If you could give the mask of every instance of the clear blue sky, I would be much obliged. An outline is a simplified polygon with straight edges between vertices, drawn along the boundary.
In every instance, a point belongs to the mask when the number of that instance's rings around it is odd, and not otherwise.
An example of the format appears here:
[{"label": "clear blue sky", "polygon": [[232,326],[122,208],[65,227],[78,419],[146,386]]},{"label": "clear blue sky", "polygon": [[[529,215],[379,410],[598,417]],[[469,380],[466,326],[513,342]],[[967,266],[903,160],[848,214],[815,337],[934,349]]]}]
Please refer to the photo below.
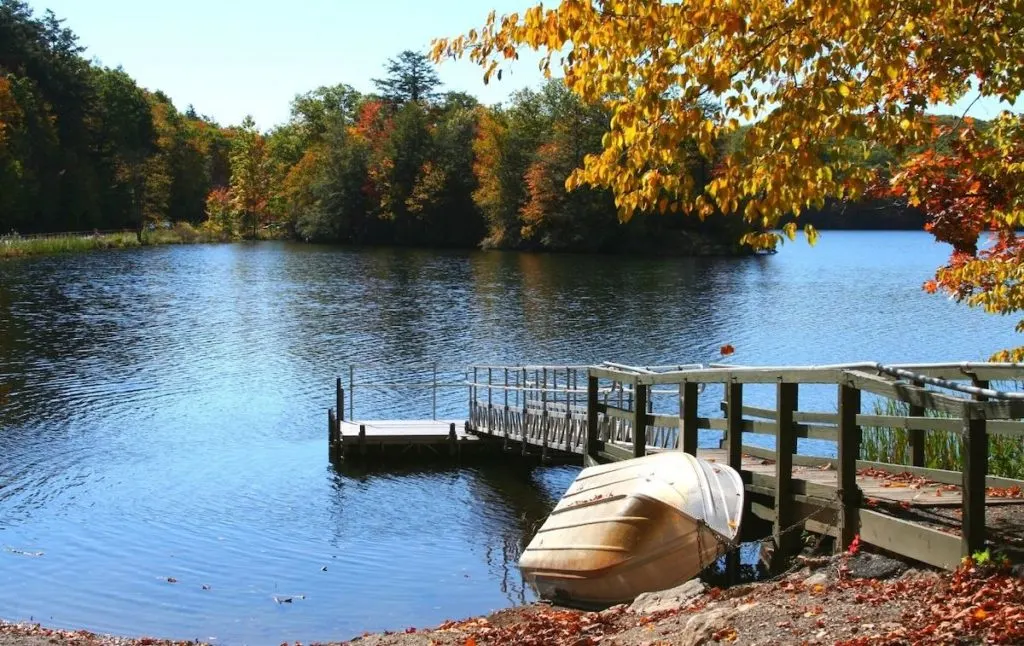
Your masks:
[{"label": "clear blue sky", "polygon": [[[519,11],[536,3],[527,0],[288,0],[281,2],[256,0],[28,0],[39,15],[48,7],[63,19],[87,49],[85,55],[111,67],[122,66],[142,87],[164,91],[181,110],[192,103],[198,112],[212,116],[225,125],[239,122],[250,112],[262,129],[287,120],[292,97],[320,86],[346,82],[362,92],[373,91],[372,78],[382,76],[386,60],[409,48],[426,53],[432,38],[456,35],[482,25],[492,8],[500,14]],[[446,62],[438,68],[445,89],[467,91],[486,103],[502,102],[515,89],[536,85],[542,80],[535,63],[523,58],[502,81],[483,85],[481,68],[466,62]]]},{"label": "clear blue sky", "polygon": [[[345,82],[366,93],[373,90],[372,78],[381,76],[387,59],[406,49],[426,52],[433,37],[453,36],[482,25],[492,8],[500,15],[534,5],[532,0],[288,0],[284,2],[257,0],[29,0],[38,13],[50,7],[78,35],[87,55],[112,68],[120,65],[144,87],[165,92],[181,110],[192,103],[198,112],[212,116],[224,125],[238,123],[249,113],[264,130],[288,119],[291,98],[320,86]],[[443,63],[438,70],[446,89],[466,91],[487,104],[505,100],[514,89],[538,85],[542,78],[536,67],[537,58],[525,56],[503,75],[503,81],[483,85],[481,68],[464,61]],[[991,118],[1003,107],[989,100],[976,103],[970,114],[979,118]],[[935,111],[962,113],[971,96],[960,105],[942,107]],[[1015,107],[1024,109],[1024,98]]]}]

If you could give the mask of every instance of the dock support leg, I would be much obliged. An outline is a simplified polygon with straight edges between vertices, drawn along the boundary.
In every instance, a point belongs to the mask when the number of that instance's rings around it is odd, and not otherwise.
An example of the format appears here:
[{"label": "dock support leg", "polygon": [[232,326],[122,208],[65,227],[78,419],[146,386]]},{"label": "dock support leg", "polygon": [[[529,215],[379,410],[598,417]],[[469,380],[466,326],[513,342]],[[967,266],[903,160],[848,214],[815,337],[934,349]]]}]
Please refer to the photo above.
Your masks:
[{"label": "dock support leg", "polygon": [[454,422],[450,423],[448,436],[449,448],[449,455],[453,457],[457,456],[459,447],[456,432],[456,426]]},{"label": "dock support leg", "polygon": [[846,550],[859,532],[859,511],[862,499],[862,493],[856,481],[856,463],[860,456],[862,433],[856,419],[861,409],[861,391],[851,386],[840,385],[838,389],[838,486],[837,495],[841,504],[840,536],[835,546],[836,551]]},{"label": "dock support leg", "polygon": [[633,453],[634,457],[643,457],[646,453],[646,429],[648,416],[646,412],[647,406],[647,398],[648,394],[646,385],[639,384],[638,380],[634,379],[632,385],[635,396],[634,400],[633,417]]},{"label": "dock support leg", "polygon": [[962,414],[964,427],[962,436],[963,446],[962,454],[964,458],[962,476],[962,556],[970,556],[985,549],[986,537],[985,523],[986,519],[985,499],[986,493],[986,478],[988,467],[988,437],[985,419],[971,419],[972,408],[970,403],[964,405]]},{"label": "dock support leg", "polygon": [[795,520],[792,481],[793,453],[796,437],[793,421],[793,413],[796,407],[797,385],[792,383],[779,383],[777,387],[777,422],[775,516],[773,535],[776,550],[772,559],[772,568],[776,570],[784,565],[788,559],[796,554],[800,536],[798,528],[791,527]]},{"label": "dock support leg", "polygon": [[696,457],[698,445],[698,393],[699,383],[686,381],[679,386],[680,402],[680,438],[679,445],[682,451]]},{"label": "dock support leg", "polygon": [[597,463],[597,455],[601,448],[598,425],[598,378],[588,375],[587,384],[587,409],[585,453],[584,466],[590,466]]},{"label": "dock support leg", "polygon": [[344,411],[344,406],[345,400],[341,377],[339,375],[336,382],[336,415],[339,420],[345,420]]},{"label": "dock support leg", "polygon": [[[743,383],[730,383],[726,385],[727,413],[727,430],[728,464],[741,474],[742,464],[743,418],[742,410],[743,404]],[[726,556],[726,571],[728,584],[736,584],[739,580],[741,562],[738,548],[734,548]]]},{"label": "dock support leg", "polygon": [[366,441],[366,434],[365,425],[361,424],[359,426],[358,443],[360,455],[365,457],[367,452]]}]

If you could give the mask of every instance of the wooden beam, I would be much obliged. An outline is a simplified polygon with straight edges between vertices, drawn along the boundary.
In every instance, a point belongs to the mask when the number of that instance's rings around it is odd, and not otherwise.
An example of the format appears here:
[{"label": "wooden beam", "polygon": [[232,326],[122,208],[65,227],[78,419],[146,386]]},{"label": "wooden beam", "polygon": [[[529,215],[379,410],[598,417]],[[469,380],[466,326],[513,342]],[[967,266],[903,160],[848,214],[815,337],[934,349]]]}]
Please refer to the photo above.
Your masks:
[{"label": "wooden beam", "polygon": [[727,419],[728,460],[729,466],[739,472],[742,467],[743,413],[743,383],[730,383],[726,385]]},{"label": "wooden beam", "polygon": [[842,505],[840,524],[841,528],[840,539],[836,546],[837,550],[846,549],[858,533],[858,511],[861,505],[862,492],[857,484],[857,461],[860,455],[861,437],[861,429],[855,420],[861,408],[861,393],[858,389],[845,385],[838,386],[839,417],[838,444],[838,497]]},{"label": "wooden beam", "polygon": [[961,558],[960,537],[943,532],[867,509],[859,509],[860,540],[895,553],[936,567],[953,570],[959,566]]},{"label": "wooden beam", "polygon": [[792,414],[796,407],[797,385],[793,383],[782,382],[777,385],[776,413],[777,417],[777,432],[775,511],[776,516],[773,528],[773,537],[776,547],[776,559],[772,559],[776,563],[781,563],[796,553],[796,546],[800,537],[792,527],[795,519],[793,506],[793,448],[796,443]]},{"label": "wooden beam", "polygon": [[649,387],[640,384],[638,380],[634,378],[633,383],[633,390],[635,394],[635,398],[633,404],[633,417],[632,421],[633,425],[633,456],[638,457],[645,456],[646,450],[647,404]]},{"label": "wooden beam", "polygon": [[688,381],[679,385],[680,405],[680,447],[683,452],[696,456],[698,443],[698,393],[699,383]]},{"label": "wooden beam", "polygon": [[969,556],[984,549],[986,537],[985,480],[988,467],[988,439],[985,419],[970,419],[968,408],[969,404],[964,404],[964,428],[962,437],[963,445],[962,452],[963,460],[962,485],[962,556]]},{"label": "wooden beam", "polygon": [[840,383],[886,397],[931,409],[948,413],[955,416],[960,414],[963,409],[963,400],[945,395],[901,381],[897,381],[858,371],[845,371]]},{"label": "wooden beam", "polygon": [[598,423],[598,378],[593,376],[588,376],[587,411],[586,444],[584,453],[587,459],[596,457],[598,451],[600,447],[600,441]]},{"label": "wooden beam", "polygon": [[[911,465],[917,467],[925,467],[925,429],[913,428],[908,431],[911,448]],[[908,411],[910,417],[925,417],[926,410],[923,406],[911,404]],[[916,386],[923,387],[923,382],[914,380]]]}]

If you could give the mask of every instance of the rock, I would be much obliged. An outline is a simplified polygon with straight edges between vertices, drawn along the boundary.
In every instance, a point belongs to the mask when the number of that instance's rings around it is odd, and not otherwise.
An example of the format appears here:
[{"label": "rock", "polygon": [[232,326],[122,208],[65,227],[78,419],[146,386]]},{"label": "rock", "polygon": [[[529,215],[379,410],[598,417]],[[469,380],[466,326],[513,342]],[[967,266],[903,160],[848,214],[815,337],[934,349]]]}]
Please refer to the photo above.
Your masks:
[{"label": "rock", "polygon": [[682,638],[679,644],[686,646],[695,646],[708,643],[714,634],[721,630],[728,628],[739,612],[737,608],[718,608],[720,609],[709,610],[699,613],[690,618],[685,627],[679,632]]},{"label": "rock", "polygon": [[1011,572],[1015,577],[1024,578],[1024,564],[1017,564],[1012,567]]},{"label": "rock", "polygon": [[826,571],[818,571],[805,579],[804,584],[809,587],[812,587],[816,585],[827,585],[830,580],[829,573]]},{"label": "rock", "polygon": [[887,579],[897,577],[909,568],[904,561],[880,555],[861,552],[847,561],[848,575],[852,578],[869,579]]},{"label": "rock", "polygon": [[628,610],[630,608],[625,604],[617,604],[597,613],[600,618],[605,619],[609,619],[617,616]]},{"label": "rock", "polygon": [[690,602],[703,594],[707,589],[703,582],[698,579],[693,579],[681,585],[671,589],[641,594],[634,601],[630,607],[631,612],[641,614],[648,614],[665,611],[677,610],[687,606]]}]

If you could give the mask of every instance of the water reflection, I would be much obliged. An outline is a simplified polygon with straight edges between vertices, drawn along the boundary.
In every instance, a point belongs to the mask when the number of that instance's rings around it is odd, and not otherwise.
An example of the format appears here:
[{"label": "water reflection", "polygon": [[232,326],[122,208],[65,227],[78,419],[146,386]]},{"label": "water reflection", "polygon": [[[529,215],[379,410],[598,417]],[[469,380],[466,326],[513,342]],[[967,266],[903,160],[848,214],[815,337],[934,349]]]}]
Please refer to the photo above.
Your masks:
[{"label": "water reflection", "polygon": [[[776,256],[744,259],[659,259],[379,249],[357,250],[287,244],[202,245],[29,259],[0,263],[0,383],[12,386],[6,404],[0,405],[0,546],[45,554],[35,559],[0,549],[0,616],[106,631],[253,643],[337,638],[484,612],[528,597],[514,564],[536,525],[572,479],[573,469],[505,467],[346,473],[325,469],[324,410],[334,403],[333,380],[357,362],[357,379],[428,380],[436,361],[454,382],[465,364],[533,361],[573,364],[607,360],[652,364],[714,360],[722,343],[736,346],[735,363],[975,360],[1016,342],[1011,323],[923,294],[918,286],[946,254],[923,234],[826,233],[817,249],[789,245]],[[427,417],[434,407],[431,390],[355,389],[357,417]],[[466,390],[445,388],[437,392],[438,417],[465,418]],[[827,410],[835,394],[802,389],[801,402]],[[771,387],[746,391],[750,405],[771,404]],[[276,605],[274,594],[304,593],[302,604]],[[717,414],[717,396],[709,389],[701,413]]]}]

